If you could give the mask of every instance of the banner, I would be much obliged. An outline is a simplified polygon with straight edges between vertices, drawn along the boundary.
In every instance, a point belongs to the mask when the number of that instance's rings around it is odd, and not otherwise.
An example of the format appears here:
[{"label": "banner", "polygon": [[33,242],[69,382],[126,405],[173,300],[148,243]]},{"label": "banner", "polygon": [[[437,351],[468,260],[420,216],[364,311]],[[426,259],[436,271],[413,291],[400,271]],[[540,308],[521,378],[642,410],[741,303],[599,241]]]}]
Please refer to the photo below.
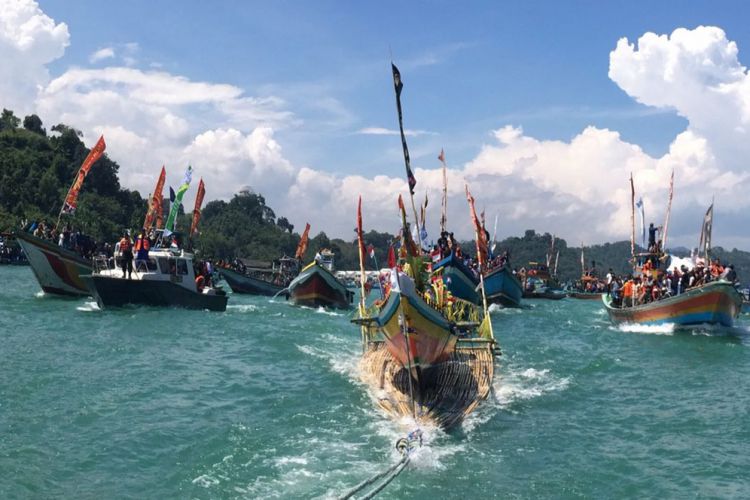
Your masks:
[{"label": "banner", "polygon": [[77,174],[76,178],[67,195],[61,212],[73,214],[77,206],[77,200],[79,192],[86,176],[93,165],[103,154],[106,148],[106,144],[102,134],[94,147],[92,148],[82,164]]},{"label": "banner", "polygon": [[150,201],[143,227],[147,230],[150,230],[156,218],[157,223],[157,227],[160,227],[163,218],[162,211],[162,204],[163,188],[166,175],[165,166],[163,166],[153,194]]},{"label": "banner", "polygon": [[195,201],[195,206],[193,212],[193,218],[190,231],[191,236],[197,232],[197,227],[200,219],[201,213],[201,207],[202,203],[205,193],[205,187],[203,181],[201,177],[199,184],[197,193]]},{"label": "banner", "polygon": [[[188,189],[192,178],[192,167],[188,166],[182,183],[175,194],[175,197],[173,202],[164,228],[171,233],[175,231],[176,216],[181,205],[183,196]],[[172,192],[171,186],[170,191]]]},{"label": "banner", "polygon": [[300,260],[303,258],[307,248],[309,239],[310,224],[308,222],[302,235],[295,254],[295,259]]},{"label": "banner", "polygon": [[646,242],[646,235],[645,216],[645,212],[644,203],[642,197],[639,197],[638,201],[636,202],[635,207],[639,209],[640,220],[641,224],[642,240],[642,248],[647,249]]},{"label": "banner", "polygon": [[470,207],[470,213],[475,230],[477,257],[480,270],[487,264],[488,246],[487,235],[476,213],[474,199],[468,189],[468,184],[465,187],[466,196]]},{"label": "banner", "polygon": [[392,62],[392,70],[397,104],[398,118],[404,158],[406,170],[406,174],[410,192],[413,196],[416,184],[416,180],[410,167],[410,158],[405,136],[403,125],[402,110],[400,97],[403,86],[400,73],[396,66]]},{"label": "banner", "polygon": [[703,253],[704,258],[708,261],[708,257],[711,246],[711,238],[713,218],[713,203],[712,203],[705,214],[702,226],[699,243],[698,253],[699,257]]}]

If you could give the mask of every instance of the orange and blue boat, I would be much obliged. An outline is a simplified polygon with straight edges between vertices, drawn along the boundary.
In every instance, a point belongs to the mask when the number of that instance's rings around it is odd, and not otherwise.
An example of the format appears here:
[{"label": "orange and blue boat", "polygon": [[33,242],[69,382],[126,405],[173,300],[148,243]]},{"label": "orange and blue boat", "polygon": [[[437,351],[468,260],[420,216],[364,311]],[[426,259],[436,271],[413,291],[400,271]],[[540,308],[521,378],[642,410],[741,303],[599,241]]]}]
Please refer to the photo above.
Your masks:
[{"label": "orange and blue boat", "polygon": [[742,296],[729,281],[719,280],[692,288],[681,294],[641,305],[630,307],[615,307],[610,296],[606,294],[601,296],[610,318],[615,323],[626,323],[644,325],[673,324],[680,326],[685,326],[703,324],[714,324],[729,327],[733,326],[735,320],[740,313],[742,305]]}]

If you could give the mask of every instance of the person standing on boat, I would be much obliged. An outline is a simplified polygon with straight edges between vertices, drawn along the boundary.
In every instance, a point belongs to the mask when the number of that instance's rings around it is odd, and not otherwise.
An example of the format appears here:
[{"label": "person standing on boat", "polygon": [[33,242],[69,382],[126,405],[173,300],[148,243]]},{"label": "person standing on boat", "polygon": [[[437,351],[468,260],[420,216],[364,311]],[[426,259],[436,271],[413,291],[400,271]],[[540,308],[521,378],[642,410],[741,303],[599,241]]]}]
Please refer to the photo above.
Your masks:
[{"label": "person standing on boat", "polygon": [[141,266],[144,271],[148,271],[148,256],[150,248],[150,242],[146,234],[145,228],[143,229],[136,240],[135,245],[136,258],[135,259],[135,267],[137,272]]},{"label": "person standing on boat", "polygon": [[125,278],[127,273],[127,278],[131,280],[133,267],[132,263],[133,259],[132,244],[130,237],[127,232],[124,233],[119,243],[119,247],[121,259],[121,265],[123,272],[123,278]]}]

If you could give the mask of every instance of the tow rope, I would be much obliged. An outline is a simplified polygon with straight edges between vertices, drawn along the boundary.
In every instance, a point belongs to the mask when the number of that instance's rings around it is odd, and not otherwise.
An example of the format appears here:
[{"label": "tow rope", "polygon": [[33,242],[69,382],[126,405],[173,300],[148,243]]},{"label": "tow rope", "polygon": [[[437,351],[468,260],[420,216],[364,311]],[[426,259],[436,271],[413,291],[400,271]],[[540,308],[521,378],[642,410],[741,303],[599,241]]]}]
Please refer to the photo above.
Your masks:
[{"label": "tow rope", "polygon": [[401,438],[396,441],[395,448],[401,455],[400,460],[385,470],[365,480],[354,487],[338,498],[338,500],[348,500],[366,488],[372,486],[372,489],[361,497],[364,500],[372,499],[400,474],[409,463],[411,458],[411,452],[415,449],[422,446],[422,430],[416,429],[406,436]]}]

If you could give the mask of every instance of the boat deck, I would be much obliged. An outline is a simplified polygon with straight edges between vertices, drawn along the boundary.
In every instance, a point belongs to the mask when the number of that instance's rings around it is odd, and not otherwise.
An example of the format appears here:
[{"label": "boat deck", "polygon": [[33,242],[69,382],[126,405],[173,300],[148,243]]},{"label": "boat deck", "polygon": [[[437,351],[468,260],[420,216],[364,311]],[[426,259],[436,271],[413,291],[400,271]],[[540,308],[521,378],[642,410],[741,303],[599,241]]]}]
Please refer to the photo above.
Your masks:
[{"label": "boat deck", "polygon": [[[415,393],[417,421],[429,423],[448,429],[458,424],[475,409],[477,405],[489,396],[494,372],[494,357],[491,344],[485,341],[465,341],[461,340],[448,360],[430,368],[422,374],[423,382],[421,390],[415,382],[413,388]],[[370,342],[360,362],[360,377],[371,389],[378,405],[389,415],[396,418],[411,417],[412,411],[409,395],[409,383],[407,371],[389,353],[383,341]]]}]

